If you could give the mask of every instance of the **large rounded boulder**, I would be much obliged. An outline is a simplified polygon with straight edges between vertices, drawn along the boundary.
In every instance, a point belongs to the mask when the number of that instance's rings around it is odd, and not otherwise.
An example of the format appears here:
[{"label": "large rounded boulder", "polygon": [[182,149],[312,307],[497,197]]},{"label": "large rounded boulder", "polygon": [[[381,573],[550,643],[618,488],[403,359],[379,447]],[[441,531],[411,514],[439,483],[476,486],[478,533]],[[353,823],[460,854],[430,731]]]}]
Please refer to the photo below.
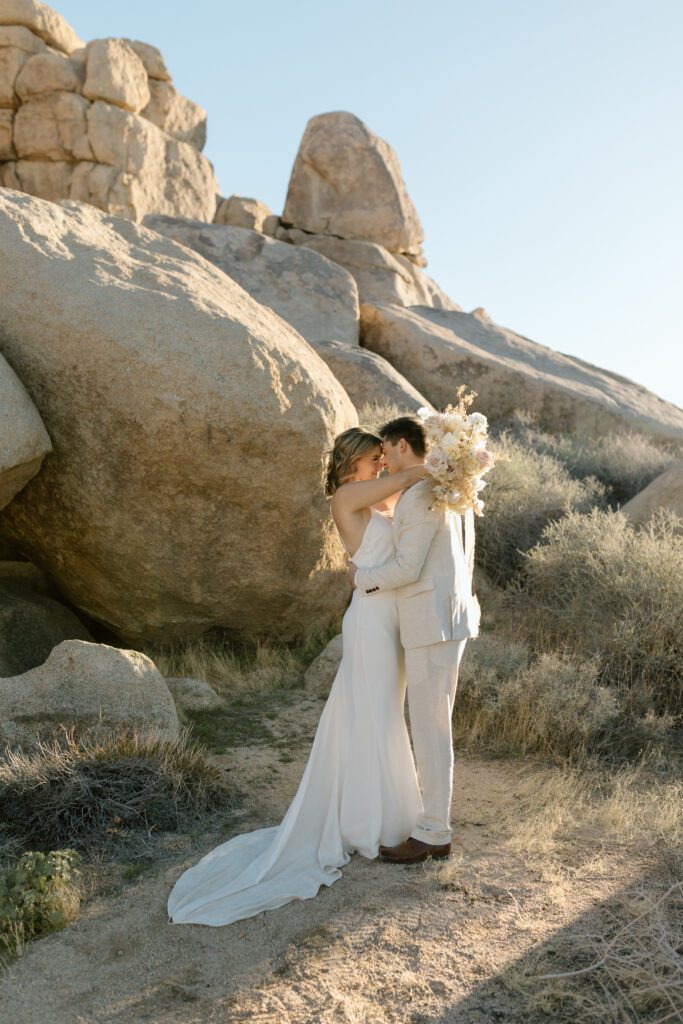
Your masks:
[{"label": "large rounded boulder", "polygon": [[3,267],[3,301],[0,308],[0,350],[19,374],[52,437],[53,450],[40,471],[0,515],[0,532],[52,578],[73,604],[129,642],[172,642],[200,635],[213,627],[291,638],[330,621],[348,597],[340,549],[321,491],[321,460],[336,434],[358,421],[353,405],[326,365],[297,332],[202,257],[148,229],[71,200],[58,205],[10,190],[0,190],[0,257]]}]

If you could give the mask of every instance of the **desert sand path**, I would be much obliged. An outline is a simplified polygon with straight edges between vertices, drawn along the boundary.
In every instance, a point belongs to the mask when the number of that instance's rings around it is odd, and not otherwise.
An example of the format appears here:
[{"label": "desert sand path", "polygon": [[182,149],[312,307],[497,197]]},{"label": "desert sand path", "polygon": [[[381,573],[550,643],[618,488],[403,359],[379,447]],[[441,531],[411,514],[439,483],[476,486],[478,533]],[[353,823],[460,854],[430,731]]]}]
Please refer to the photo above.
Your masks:
[{"label": "desert sand path", "polygon": [[179,872],[232,833],[278,822],[295,790],[322,705],[320,698],[301,696],[287,704],[276,723],[277,732],[296,741],[284,758],[270,747],[240,747],[221,757],[250,795],[231,833],[203,836],[199,847],[187,836],[168,836],[160,846],[165,850],[151,872],[85,902],[81,918],[65,930],[30,944],[24,956],[0,976],[1,1019],[16,1024],[138,1024],[202,1024],[245,1021],[301,1024],[305,1022],[490,1024],[498,1020],[529,1023],[522,996],[501,979],[502,971],[524,966],[530,953],[547,947],[561,948],[565,928],[590,928],[595,904],[616,895],[620,885],[615,865],[584,845],[543,869],[506,844],[518,816],[518,788],[530,768],[525,763],[457,756],[454,806],[457,841],[451,861],[399,867],[354,857],[340,880],[317,896],[222,928],[169,924],[164,910],[168,893]]}]

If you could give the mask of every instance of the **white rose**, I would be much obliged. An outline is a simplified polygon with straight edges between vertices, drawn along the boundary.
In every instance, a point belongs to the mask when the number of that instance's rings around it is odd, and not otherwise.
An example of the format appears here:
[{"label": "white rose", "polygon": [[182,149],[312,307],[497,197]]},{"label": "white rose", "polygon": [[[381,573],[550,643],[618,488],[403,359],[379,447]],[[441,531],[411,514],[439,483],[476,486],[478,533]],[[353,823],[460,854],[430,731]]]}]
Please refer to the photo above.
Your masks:
[{"label": "white rose", "polygon": [[426,457],[426,464],[430,472],[435,475],[441,473],[447,469],[448,465],[448,460],[446,454],[439,448],[435,447],[430,450]]},{"label": "white rose", "polygon": [[486,416],[479,412],[475,412],[468,415],[467,420],[468,426],[473,428],[479,432],[487,430],[488,424]]}]

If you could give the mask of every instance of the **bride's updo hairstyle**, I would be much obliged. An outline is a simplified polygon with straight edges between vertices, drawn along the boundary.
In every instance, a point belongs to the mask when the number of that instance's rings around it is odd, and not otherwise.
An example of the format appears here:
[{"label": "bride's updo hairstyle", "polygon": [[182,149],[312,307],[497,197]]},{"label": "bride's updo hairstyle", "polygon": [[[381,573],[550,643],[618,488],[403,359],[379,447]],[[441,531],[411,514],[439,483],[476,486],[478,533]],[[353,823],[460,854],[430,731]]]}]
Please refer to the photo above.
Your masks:
[{"label": "bride's updo hairstyle", "polygon": [[354,472],[354,464],[357,459],[376,448],[382,446],[382,441],[380,437],[361,427],[352,427],[343,432],[336,437],[333,448],[327,453],[328,459],[325,473],[324,488],[326,496],[331,497],[335,492]]}]

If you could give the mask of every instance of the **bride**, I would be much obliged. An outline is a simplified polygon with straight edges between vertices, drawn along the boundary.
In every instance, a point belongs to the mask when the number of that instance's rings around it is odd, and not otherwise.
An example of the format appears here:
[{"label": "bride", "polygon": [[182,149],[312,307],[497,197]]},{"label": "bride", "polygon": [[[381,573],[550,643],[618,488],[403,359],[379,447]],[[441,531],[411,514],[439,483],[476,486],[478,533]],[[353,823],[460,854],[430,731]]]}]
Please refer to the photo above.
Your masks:
[{"label": "bride", "polygon": [[[365,602],[355,589],[342,623],[343,656],[316,731],[309,758],[295,796],[280,825],[238,835],[212,850],[179,877],[168,899],[168,913],[171,923],[194,923],[218,926],[244,919],[294,900],[314,897],[321,886],[334,884],[353,852],[374,860],[380,844],[392,847],[410,833],[423,806],[404,716],[405,675],[395,593],[390,589]],[[337,436],[328,460],[324,491],[331,500],[331,514],[351,561],[359,568],[381,565],[395,557],[390,514],[403,490],[429,474],[423,464],[380,478],[383,462],[381,439],[365,429],[354,427]]]}]

